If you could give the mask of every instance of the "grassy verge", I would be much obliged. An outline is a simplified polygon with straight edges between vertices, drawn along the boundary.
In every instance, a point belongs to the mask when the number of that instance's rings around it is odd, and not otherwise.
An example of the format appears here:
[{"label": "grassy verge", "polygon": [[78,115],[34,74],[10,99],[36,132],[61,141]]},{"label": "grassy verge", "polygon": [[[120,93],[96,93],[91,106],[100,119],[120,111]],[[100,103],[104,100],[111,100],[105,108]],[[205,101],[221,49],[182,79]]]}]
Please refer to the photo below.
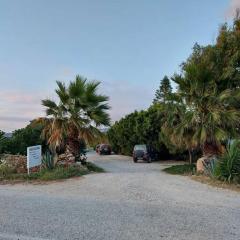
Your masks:
[{"label": "grassy verge", "polygon": [[164,172],[166,172],[170,174],[177,175],[190,175],[194,174],[196,170],[196,166],[193,164],[184,164],[182,165],[174,165],[170,167],[163,169]]},{"label": "grassy verge", "polygon": [[91,173],[95,172],[100,173],[98,172],[103,172],[105,171],[101,168],[92,163],[88,162],[85,166],[79,165],[77,165],[66,167],[59,166],[51,170],[47,169],[43,169],[40,171],[35,173],[31,173],[29,176],[27,173],[20,174],[16,173],[13,169],[9,169],[8,167],[0,168],[0,182],[5,182],[32,181],[50,181],[64,179],[69,179],[67,178],[82,176]]},{"label": "grassy verge", "polygon": [[229,189],[235,191],[240,192],[240,184],[232,183],[230,183],[226,181],[222,181],[215,179],[209,177],[204,175],[194,175],[190,178],[198,182],[205,184],[207,184],[214,187],[225,189]]},{"label": "grassy verge", "polygon": [[86,164],[88,170],[91,172],[101,173],[106,171],[103,170],[105,169],[103,169],[100,167],[96,165],[91,162],[87,162],[87,166]]},{"label": "grassy verge", "polygon": [[196,167],[193,163],[192,165],[188,164],[183,164],[185,165],[176,165],[163,169],[164,172],[175,175],[186,175],[190,176],[193,180],[203,183],[204,184],[212,185],[211,186],[225,189],[229,189],[235,191],[240,192],[240,184],[230,183],[211,178],[211,177],[204,175],[196,175]]}]

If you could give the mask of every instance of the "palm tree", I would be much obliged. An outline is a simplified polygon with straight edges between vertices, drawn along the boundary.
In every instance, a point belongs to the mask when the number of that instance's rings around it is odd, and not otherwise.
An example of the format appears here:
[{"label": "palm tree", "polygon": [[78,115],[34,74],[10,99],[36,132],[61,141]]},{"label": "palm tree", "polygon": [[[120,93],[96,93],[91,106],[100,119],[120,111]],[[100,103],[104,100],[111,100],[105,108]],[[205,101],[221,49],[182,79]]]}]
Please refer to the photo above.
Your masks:
[{"label": "palm tree", "polygon": [[204,155],[214,155],[219,154],[221,147],[221,143],[231,137],[238,134],[240,115],[237,105],[240,99],[240,93],[239,89],[229,89],[219,92],[218,87],[215,81],[210,68],[203,62],[189,62],[184,67],[184,75],[176,75],[171,79],[178,84],[178,90],[175,94],[175,99],[171,103],[175,110],[181,106],[182,112],[178,110],[179,121],[174,125],[175,118],[166,125],[169,127],[174,127],[172,130],[172,136],[183,140],[189,147],[194,146],[200,146]]},{"label": "palm tree", "polygon": [[[192,164],[192,150],[198,146],[194,143],[192,138],[194,133],[192,128],[190,126],[184,127],[186,128],[181,127],[182,119],[184,119],[186,112],[186,107],[183,103],[181,99],[175,96],[175,100],[178,99],[178,102],[174,101],[172,101],[164,105],[163,111],[164,115],[163,122],[161,130],[163,135],[165,139],[169,141],[177,147],[174,147],[180,150],[187,150],[189,155],[189,163]],[[174,97],[174,93],[171,97],[173,99]]]},{"label": "palm tree", "polygon": [[87,79],[77,75],[75,81],[70,82],[67,87],[63,82],[57,81],[57,86],[56,93],[59,99],[59,104],[49,99],[43,100],[42,105],[46,107],[46,113],[47,117],[38,119],[37,122],[40,122],[44,124],[42,135],[47,140],[49,145],[54,149],[56,149],[64,145],[74,155],[76,160],[79,158],[81,141],[84,140],[89,143],[102,134],[98,129],[99,126],[104,125],[110,125],[110,119],[107,111],[110,107],[107,103],[109,97],[97,93],[97,89],[100,83],[101,82],[92,81],[88,82]]}]

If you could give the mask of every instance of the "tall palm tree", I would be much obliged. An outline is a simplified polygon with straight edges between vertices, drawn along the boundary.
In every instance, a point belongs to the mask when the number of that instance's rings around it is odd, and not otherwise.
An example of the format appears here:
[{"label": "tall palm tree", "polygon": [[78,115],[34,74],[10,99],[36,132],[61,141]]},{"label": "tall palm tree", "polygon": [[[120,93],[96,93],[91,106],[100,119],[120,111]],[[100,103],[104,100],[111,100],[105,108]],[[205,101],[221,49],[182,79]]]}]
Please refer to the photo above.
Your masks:
[{"label": "tall palm tree", "polygon": [[[219,92],[218,87],[215,81],[210,68],[203,62],[189,62],[184,67],[184,75],[175,75],[172,80],[178,84],[178,90],[175,94],[175,99],[172,104],[175,109],[180,106],[184,106],[184,111],[179,114],[179,122],[175,124],[173,131],[173,136],[178,136],[179,139],[185,139],[189,146],[200,146],[204,155],[213,155],[218,154],[221,148],[221,143],[231,137],[238,135],[239,131],[240,113],[237,107],[240,97],[240,93],[239,89],[229,89]],[[192,134],[191,138],[189,138],[189,134]],[[172,127],[171,124],[167,124]]]},{"label": "tall palm tree", "polygon": [[42,105],[46,107],[46,113],[47,117],[36,120],[44,124],[42,135],[47,140],[51,147],[55,149],[64,145],[66,145],[67,149],[75,156],[76,160],[80,157],[80,148],[81,140],[85,140],[86,142],[90,142],[101,135],[101,133],[98,129],[99,126],[104,125],[110,125],[110,119],[107,111],[110,107],[107,103],[109,97],[96,93],[100,82],[92,81],[87,81],[87,79],[77,75],[75,80],[70,82],[67,87],[63,82],[57,81],[58,88],[55,90],[59,99],[58,103],[48,99],[42,101]]}]

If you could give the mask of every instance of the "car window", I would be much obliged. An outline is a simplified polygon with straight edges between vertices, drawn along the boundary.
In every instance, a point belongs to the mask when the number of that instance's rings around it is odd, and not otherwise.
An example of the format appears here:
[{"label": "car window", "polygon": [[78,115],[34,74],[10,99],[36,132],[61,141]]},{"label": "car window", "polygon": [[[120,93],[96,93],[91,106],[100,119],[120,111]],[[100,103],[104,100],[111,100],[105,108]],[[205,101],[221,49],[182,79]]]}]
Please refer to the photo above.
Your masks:
[{"label": "car window", "polygon": [[147,149],[146,145],[135,145],[134,150],[139,150],[146,151]]},{"label": "car window", "polygon": [[109,148],[109,145],[105,144],[101,145],[101,148]]}]

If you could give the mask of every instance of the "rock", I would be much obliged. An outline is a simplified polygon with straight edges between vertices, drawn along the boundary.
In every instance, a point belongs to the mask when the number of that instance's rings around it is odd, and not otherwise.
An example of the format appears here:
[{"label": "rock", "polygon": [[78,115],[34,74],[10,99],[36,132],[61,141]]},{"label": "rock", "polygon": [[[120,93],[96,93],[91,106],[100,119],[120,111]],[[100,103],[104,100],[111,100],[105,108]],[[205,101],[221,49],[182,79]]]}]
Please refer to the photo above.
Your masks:
[{"label": "rock", "polygon": [[196,165],[196,169],[197,173],[204,173],[204,161],[208,158],[206,157],[202,157],[198,159]]},{"label": "rock", "polygon": [[66,167],[71,165],[75,164],[75,158],[71,153],[67,152],[64,154],[62,154],[58,156],[57,165],[66,166]]},{"label": "rock", "polygon": [[208,175],[211,172],[217,158],[215,157],[217,156],[211,155],[212,156],[208,155],[210,156],[205,156],[201,158],[200,157],[197,161],[196,167],[197,173],[202,173],[200,174],[204,173]]}]

